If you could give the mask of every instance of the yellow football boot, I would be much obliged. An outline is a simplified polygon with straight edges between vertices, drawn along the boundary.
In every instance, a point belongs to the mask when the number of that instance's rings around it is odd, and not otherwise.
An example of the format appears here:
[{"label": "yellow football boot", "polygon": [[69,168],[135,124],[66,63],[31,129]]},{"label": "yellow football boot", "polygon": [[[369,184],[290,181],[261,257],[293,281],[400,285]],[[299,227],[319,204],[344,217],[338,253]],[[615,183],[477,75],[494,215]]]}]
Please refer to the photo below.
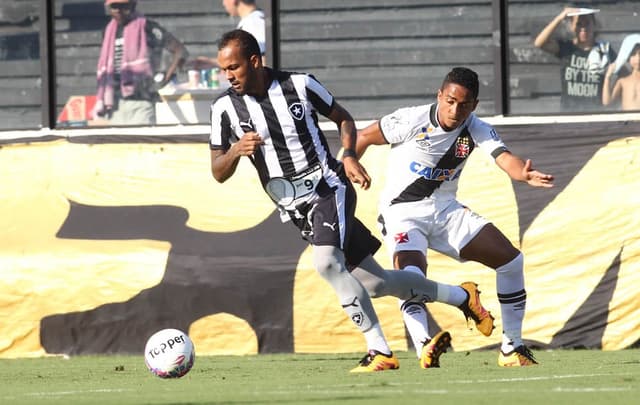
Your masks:
[{"label": "yellow football boot", "polygon": [[468,294],[468,300],[459,307],[463,312],[467,320],[472,318],[475,323],[477,330],[486,336],[490,336],[494,328],[494,318],[489,311],[486,310],[481,304],[479,296],[480,292],[477,288],[477,284],[472,282],[465,282],[460,285]]},{"label": "yellow football boot", "polygon": [[441,331],[423,345],[420,358],[420,365],[423,369],[440,367],[439,360],[440,356],[447,351],[447,348],[451,347],[451,337],[449,332],[445,331]]},{"label": "yellow football boot", "polygon": [[399,369],[399,362],[395,354],[386,355],[376,350],[370,350],[362,359],[357,367],[353,368],[350,372],[352,373],[373,372],[396,369]]}]

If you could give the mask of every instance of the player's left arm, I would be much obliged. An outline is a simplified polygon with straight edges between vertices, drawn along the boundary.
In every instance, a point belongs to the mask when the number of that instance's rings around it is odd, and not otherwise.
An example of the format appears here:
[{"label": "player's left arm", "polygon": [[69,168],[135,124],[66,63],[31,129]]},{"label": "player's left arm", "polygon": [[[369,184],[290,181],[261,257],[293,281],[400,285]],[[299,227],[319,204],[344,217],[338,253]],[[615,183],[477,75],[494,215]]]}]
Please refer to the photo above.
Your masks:
[{"label": "player's left arm", "polygon": [[311,75],[304,75],[306,95],[312,106],[321,114],[327,117],[337,125],[343,148],[343,152],[342,159],[345,173],[351,182],[360,184],[363,189],[369,189],[371,182],[370,177],[365,169],[359,162],[355,152],[356,142],[356,129],[354,120],[349,112],[339,104],[330,92]]},{"label": "player's left arm", "polygon": [[356,152],[356,145],[357,133],[355,123],[349,112],[341,106],[335,99],[328,118],[337,124],[343,148],[342,160],[345,169],[345,173],[350,180],[354,183],[360,184],[361,188],[368,189],[371,184],[371,179],[366,170],[359,162]]},{"label": "player's left arm", "polygon": [[506,150],[497,156],[495,160],[497,165],[504,171],[514,180],[524,182],[535,187],[544,187],[548,188],[553,187],[553,175],[543,173],[533,169],[532,163],[530,159],[524,161],[519,157]]}]

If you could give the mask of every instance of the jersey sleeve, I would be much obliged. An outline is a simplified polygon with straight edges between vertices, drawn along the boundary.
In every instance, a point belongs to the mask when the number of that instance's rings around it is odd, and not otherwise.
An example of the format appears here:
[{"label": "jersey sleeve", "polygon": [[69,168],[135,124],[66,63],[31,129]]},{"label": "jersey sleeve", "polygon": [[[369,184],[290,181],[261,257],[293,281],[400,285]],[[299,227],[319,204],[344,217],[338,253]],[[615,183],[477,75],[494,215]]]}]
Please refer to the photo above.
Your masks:
[{"label": "jersey sleeve", "polygon": [[382,117],[379,122],[380,129],[387,143],[392,144],[404,142],[412,136],[413,136],[416,128],[420,122],[425,122],[423,108],[415,107],[404,107]]},{"label": "jersey sleeve", "polygon": [[223,150],[225,151],[229,149],[231,145],[230,141],[232,133],[231,125],[228,113],[222,107],[220,102],[215,102],[211,105],[210,114],[210,121],[211,123],[209,141],[209,146],[211,150]]},{"label": "jersey sleeve", "polygon": [[471,135],[475,143],[485,152],[490,155],[495,159],[502,153],[508,150],[506,146],[493,127],[489,124],[475,117],[469,128]]},{"label": "jersey sleeve", "polygon": [[321,114],[326,117],[331,113],[335,101],[333,96],[313,75],[306,75],[305,84],[308,99],[314,108]]},{"label": "jersey sleeve", "polygon": [[147,37],[148,46],[153,49],[166,47],[169,39],[172,35],[163,27],[155,21],[147,19],[145,26],[145,33]]}]

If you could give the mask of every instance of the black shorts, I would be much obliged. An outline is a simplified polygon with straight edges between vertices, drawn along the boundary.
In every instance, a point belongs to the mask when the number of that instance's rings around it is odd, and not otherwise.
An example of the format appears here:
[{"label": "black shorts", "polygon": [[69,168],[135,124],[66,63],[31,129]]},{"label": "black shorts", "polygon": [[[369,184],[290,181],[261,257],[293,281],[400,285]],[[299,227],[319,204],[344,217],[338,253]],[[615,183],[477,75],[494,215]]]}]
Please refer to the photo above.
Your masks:
[{"label": "black shorts", "polygon": [[292,216],[292,220],[301,232],[303,238],[313,245],[320,246],[335,246],[344,252],[347,266],[350,270],[357,266],[365,258],[369,255],[373,255],[380,247],[381,243],[355,215],[357,195],[350,182],[332,189],[325,193],[320,193],[320,199],[308,207],[300,207],[299,212],[306,218],[296,218]]}]

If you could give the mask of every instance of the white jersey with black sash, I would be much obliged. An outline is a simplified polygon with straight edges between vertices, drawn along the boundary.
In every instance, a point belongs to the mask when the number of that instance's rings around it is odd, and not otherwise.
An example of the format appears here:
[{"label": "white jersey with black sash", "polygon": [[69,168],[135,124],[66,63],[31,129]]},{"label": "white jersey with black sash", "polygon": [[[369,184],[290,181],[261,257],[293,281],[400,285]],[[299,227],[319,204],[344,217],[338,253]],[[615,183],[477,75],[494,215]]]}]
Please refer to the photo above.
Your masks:
[{"label": "white jersey with black sash", "polygon": [[382,193],[380,204],[381,209],[399,203],[426,200],[451,200],[456,198],[458,181],[467,158],[476,145],[495,158],[507,149],[492,126],[480,119],[473,113],[456,129],[448,132],[441,128],[437,119],[437,103],[426,105],[402,108],[380,119],[380,128],[385,140],[392,146],[390,150],[386,185]]},{"label": "white jersey with black sash", "polygon": [[301,204],[309,204],[317,199],[319,190],[328,190],[345,182],[344,176],[340,178],[342,164],[331,155],[326,139],[318,124],[318,114],[329,115],[334,105],[334,99],[330,92],[312,76],[307,74],[277,71],[267,68],[270,79],[267,95],[262,98],[238,94],[230,88],[213,102],[211,108],[211,132],[209,141],[211,149],[228,150],[245,132],[256,131],[262,138],[264,143],[250,158],[257,170],[263,187],[281,209],[293,211]]}]

